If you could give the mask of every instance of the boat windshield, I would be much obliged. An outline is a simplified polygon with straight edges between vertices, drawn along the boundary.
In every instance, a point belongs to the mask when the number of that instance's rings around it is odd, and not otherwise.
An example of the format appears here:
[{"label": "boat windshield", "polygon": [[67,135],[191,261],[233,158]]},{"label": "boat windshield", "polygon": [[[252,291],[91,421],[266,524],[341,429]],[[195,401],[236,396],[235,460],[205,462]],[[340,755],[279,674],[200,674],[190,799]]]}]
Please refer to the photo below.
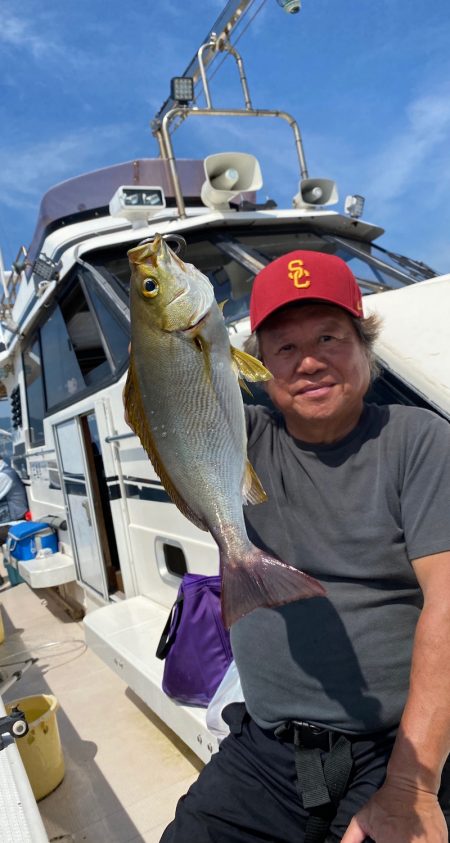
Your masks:
[{"label": "boat windshield", "polygon": [[[182,255],[184,262],[193,264],[209,278],[215,289],[217,299],[219,303],[225,302],[223,313],[226,323],[232,324],[248,316],[250,292],[256,273],[272,260],[288,252],[299,249],[322,251],[339,256],[349,264],[360,285],[363,295],[372,294],[414,283],[437,275],[429,267],[394,254],[372,244],[331,235],[298,229],[298,221],[295,226],[278,222],[277,225],[247,226],[181,232],[188,243]],[[101,250],[95,250],[86,255],[86,260],[110,283],[120,288],[124,296],[128,296],[130,272],[127,256],[127,245]]]}]

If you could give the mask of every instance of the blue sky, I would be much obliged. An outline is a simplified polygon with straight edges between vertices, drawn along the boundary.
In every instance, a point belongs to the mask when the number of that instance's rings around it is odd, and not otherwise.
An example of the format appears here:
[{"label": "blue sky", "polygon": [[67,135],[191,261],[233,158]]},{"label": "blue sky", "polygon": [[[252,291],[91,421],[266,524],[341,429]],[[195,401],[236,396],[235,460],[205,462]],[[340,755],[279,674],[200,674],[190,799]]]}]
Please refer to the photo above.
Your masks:
[{"label": "blue sky", "polygon": [[[440,272],[450,271],[450,50],[449,0],[305,0],[297,16],[286,15],[273,0],[267,0],[238,46],[244,59],[254,107],[287,109],[300,123],[310,176],[330,177],[338,182],[341,204],[349,192],[366,196],[364,218],[387,229],[379,244],[426,262]],[[41,196],[52,185],[83,172],[138,157],[152,157],[158,152],[148,124],[168,94],[170,77],[182,73],[224,5],[223,0],[131,0],[127,3],[116,0],[24,0],[0,0],[1,95],[0,100],[0,243],[8,265],[22,243],[30,243]],[[179,157],[196,157],[224,150],[251,151],[259,157],[265,181],[261,197],[269,196],[287,208],[298,188],[296,158],[289,128],[281,121],[190,120],[176,132],[173,140]],[[239,105],[241,100],[234,64],[229,59],[212,80],[213,101],[220,106]]]}]

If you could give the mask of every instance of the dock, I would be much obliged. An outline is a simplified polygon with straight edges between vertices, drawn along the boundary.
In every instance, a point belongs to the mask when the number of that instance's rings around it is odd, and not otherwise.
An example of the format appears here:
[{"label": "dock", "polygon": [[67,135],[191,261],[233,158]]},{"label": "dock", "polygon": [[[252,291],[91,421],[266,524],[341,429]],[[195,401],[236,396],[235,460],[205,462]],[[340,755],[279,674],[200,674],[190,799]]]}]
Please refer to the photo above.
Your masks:
[{"label": "dock", "polygon": [[[57,717],[65,765],[65,778],[54,791],[39,801],[38,806],[49,841],[57,843],[158,843],[164,829],[173,816],[178,799],[198,776],[202,763],[85,644],[83,622],[72,618],[51,589],[31,590],[25,583],[12,587],[6,578],[0,589],[0,602],[6,640],[0,645],[0,695],[5,703],[35,694],[53,694],[59,702]],[[32,657],[39,660],[32,664],[25,660]],[[16,660],[24,663],[4,666]],[[17,671],[22,672],[18,679],[12,675]]]}]

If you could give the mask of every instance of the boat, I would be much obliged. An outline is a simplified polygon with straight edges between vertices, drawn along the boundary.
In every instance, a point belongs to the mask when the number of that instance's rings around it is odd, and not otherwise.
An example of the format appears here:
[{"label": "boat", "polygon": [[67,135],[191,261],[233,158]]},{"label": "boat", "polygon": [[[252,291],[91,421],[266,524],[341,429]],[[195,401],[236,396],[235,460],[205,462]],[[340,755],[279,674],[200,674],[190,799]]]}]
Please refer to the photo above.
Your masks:
[{"label": "boat", "polygon": [[[12,411],[12,463],[26,484],[33,520],[49,524],[57,531],[58,551],[17,563],[17,572],[31,589],[48,589],[73,613],[82,613],[87,644],[203,762],[218,748],[218,739],[207,727],[204,708],[180,705],[167,697],[161,689],[163,665],[154,652],[184,573],[218,574],[218,551],[213,539],[191,524],[171,502],[139,442],[124,420],[122,393],[127,373],[130,316],[128,249],[159,234],[178,247],[184,241],[183,259],[194,264],[210,278],[223,311],[231,342],[240,347],[249,333],[249,296],[255,274],[271,260],[294,249],[320,250],[342,257],[354,271],[364,296],[364,312],[381,314],[385,322],[376,350],[380,373],[371,389],[371,400],[422,406],[450,420],[450,377],[447,318],[450,306],[450,274],[441,275],[424,263],[382,246],[383,227],[363,219],[363,197],[346,196],[340,210],[337,184],[329,178],[310,178],[300,129],[295,117],[274,107],[261,108],[253,106],[243,61],[232,40],[255,0],[230,0],[182,76],[172,78],[170,95],[152,122],[152,130],[159,147],[159,157],[124,162],[65,181],[49,190],[42,199],[34,237],[28,250],[22,247],[10,271],[2,270],[3,297],[0,303],[0,381]],[[289,126],[298,162],[298,182],[293,185],[292,207],[277,207],[276,198],[257,201],[264,177],[256,156],[237,150],[209,155],[203,160],[178,159],[173,150],[172,133],[193,120],[221,117],[239,120],[251,119],[284,121]],[[207,75],[212,63],[225,55],[235,62],[242,93],[242,107],[216,108]],[[201,88],[206,105],[198,107],[197,89]]]}]

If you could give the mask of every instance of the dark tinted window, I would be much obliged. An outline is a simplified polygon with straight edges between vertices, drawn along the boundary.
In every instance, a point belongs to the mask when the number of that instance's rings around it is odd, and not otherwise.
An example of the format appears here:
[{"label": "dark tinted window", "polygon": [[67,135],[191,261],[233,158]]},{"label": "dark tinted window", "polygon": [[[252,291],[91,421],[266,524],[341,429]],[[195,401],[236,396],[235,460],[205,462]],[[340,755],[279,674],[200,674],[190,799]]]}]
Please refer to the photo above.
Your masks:
[{"label": "dark tinted window", "polygon": [[[130,335],[129,328],[126,327],[120,318],[113,313],[111,307],[107,306],[92,283],[88,287],[88,294],[96,313],[105,344],[107,344],[111,359],[115,368],[120,368],[123,363],[128,359],[128,346],[130,339]],[[88,280],[85,273],[84,278],[88,285]]]},{"label": "dark tinted window", "polygon": [[101,381],[111,373],[111,369],[102,340],[96,315],[91,311],[83,291],[79,283],[76,283],[65,297],[61,299],[60,306],[66,325],[71,347],[75,355],[85,386],[91,386]]},{"label": "dark tinted window", "polygon": [[84,388],[84,380],[61,310],[57,306],[41,329],[42,360],[45,373],[45,387],[47,407],[50,408],[68,399]]},{"label": "dark tinted window", "polygon": [[32,343],[23,354],[23,363],[28,413],[30,445],[38,445],[44,442],[43,418],[45,413],[44,394],[40,348],[37,336]]}]

